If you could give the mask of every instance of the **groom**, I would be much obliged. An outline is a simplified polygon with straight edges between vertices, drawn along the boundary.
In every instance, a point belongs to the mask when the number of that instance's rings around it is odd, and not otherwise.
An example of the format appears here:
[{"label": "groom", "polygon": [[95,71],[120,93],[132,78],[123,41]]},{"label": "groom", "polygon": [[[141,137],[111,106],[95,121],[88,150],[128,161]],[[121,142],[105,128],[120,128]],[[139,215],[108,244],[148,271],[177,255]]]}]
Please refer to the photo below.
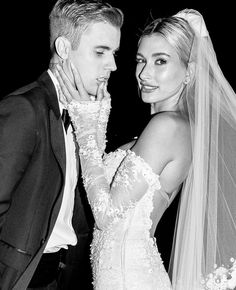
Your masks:
[{"label": "groom", "polygon": [[[73,273],[76,272],[76,278],[82,289],[89,289],[81,284],[85,280],[86,266],[89,262],[86,251],[90,229],[86,213],[86,203],[78,189],[79,164],[76,155],[76,148],[73,139],[73,129],[69,121],[65,126],[62,119],[64,111],[63,105],[59,99],[58,83],[52,71],[48,69],[34,82],[6,96],[0,103],[0,174],[1,178],[0,195],[0,289],[4,290],[15,289],[68,289],[72,287],[69,282],[73,280]],[[119,46],[120,36],[120,31],[123,21],[123,15],[120,10],[107,4],[103,4],[99,1],[59,0],[55,5],[50,15],[50,37],[52,56],[50,64],[60,63],[73,83],[70,64],[72,62],[80,73],[86,91],[92,96],[96,96],[97,87],[100,81],[108,80],[112,71],[116,70],[114,55]]]}]

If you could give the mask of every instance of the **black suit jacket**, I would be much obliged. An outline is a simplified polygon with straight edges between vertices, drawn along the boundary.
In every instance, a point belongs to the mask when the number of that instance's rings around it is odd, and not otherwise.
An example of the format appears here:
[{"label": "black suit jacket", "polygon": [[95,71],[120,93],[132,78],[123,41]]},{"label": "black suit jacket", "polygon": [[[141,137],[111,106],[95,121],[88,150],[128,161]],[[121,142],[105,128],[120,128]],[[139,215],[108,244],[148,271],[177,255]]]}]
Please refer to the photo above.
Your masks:
[{"label": "black suit jacket", "polygon": [[[1,181],[0,190],[0,289],[10,289],[21,276],[32,264],[36,255],[39,251],[41,255],[55,223],[61,205],[64,186],[66,158],[63,131],[56,91],[52,81],[46,71],[37,81],[5,97],[0,103],[0,177]],[[76,191],[73,225],[78,237],[86,235],[89,229],[80,195]]]}]

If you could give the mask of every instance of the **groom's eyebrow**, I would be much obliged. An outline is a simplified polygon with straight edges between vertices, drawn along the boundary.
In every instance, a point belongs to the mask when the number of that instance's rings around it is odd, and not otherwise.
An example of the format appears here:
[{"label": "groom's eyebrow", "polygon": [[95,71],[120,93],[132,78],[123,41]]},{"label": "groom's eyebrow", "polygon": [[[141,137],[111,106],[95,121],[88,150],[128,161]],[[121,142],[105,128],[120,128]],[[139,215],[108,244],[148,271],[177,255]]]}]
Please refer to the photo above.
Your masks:
[{"label": "groom's eyebrow", "polygon": [[[103,45],[98,45],[94,47],[96,48],[94,49],[100,49],[109,50],[107,51],[111,50],[111,47]],[[119,51],[120,47],[118,47],[113,51],[115,52]]]},{"label": "groom's eyebrow", "polygon": [[108,46],[100,45],[94,47],[97,48],[98,48],[106,50],[110,50],[112,49]]}]

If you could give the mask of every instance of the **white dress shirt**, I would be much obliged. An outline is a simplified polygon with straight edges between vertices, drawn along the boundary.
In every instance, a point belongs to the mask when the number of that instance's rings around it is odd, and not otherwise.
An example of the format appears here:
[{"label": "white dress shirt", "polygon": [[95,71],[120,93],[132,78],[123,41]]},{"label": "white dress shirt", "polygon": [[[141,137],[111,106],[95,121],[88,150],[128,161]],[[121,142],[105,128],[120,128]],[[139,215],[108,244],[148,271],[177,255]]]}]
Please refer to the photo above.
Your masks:
[{"label": "white dress shirt", "polygon": [[[75,189],[77,182],[77,172],[75,147],[74,140],[74,136],[72,132],[72,127],[70,124],[66,133],[65,131],[63,121],[62,123],[64,134],[66,154],[66,168],[65,183],[63,197],[61,207],[54,227],[45,249],[44,251],[45,253],[58,251],[61,248],[68,248],[68,245],[76,245],[77,241],[76,235],[72,226],[72,219],[74,204]],[[55,86],[57,93],[57,98],[58,96],[58,82],[56,78],[50,70],[47,70]],[[59,100],[58,98],[59,106],[61,114],[64,108],[63,104]]]}]

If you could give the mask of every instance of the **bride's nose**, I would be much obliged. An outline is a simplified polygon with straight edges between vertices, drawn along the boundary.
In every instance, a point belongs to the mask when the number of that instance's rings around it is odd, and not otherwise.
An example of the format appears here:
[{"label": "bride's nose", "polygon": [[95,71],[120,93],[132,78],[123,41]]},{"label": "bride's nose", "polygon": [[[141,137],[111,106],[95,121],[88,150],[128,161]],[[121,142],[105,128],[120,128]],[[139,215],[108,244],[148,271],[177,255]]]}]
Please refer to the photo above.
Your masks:
[{"label": "bride's nose", "polygon": [[153,70],[150,65],[146,64],[145,64],[139,74],[139,79],[143,81],[147,81],[151,79],[153,74]]}]

